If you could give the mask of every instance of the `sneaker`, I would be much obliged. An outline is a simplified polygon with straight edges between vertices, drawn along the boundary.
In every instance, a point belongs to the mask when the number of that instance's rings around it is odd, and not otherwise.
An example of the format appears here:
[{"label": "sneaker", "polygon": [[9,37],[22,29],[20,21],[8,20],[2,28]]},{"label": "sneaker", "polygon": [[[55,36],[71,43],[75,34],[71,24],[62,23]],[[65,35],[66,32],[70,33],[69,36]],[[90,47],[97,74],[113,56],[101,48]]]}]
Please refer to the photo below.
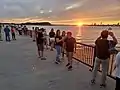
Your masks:
[{"label": "sneaker", "polygon": [[61,60],[64,60],[64,57],[62,57]]},{"label": "sneaker", "polygon": [[93,85],[96,84],[95,80],[94,79],[90,81],[92,82],[90,82],[92,86]]},{"label": "sneaker", "polygon": [[60,62],[62,61],[58,60],[59,63],[62,63]]},{"label": "sneaker", "polygon": [[100,88],[106,88],[106,84],[100,84]]},{"label": "sneaker", "polygon": [[65,66],[67,67],[71,64],[69,63]]},{"label": "sneaker", "polygon": [[72,70],[72,66],[69,66],[68,69],[68,71],[71,71]]},{"label": "sneaker", "polygon": [[46,58],[45,57],[41,57],[41,60],[46,60]]},{"label": "sneaker", "polygon": [[60,64],[60,62],[56,61],[55,60],[55,64]]},{"label": "sneaker", "polygon": [[41,56],[38,56],[38,58],[41,58]]},{"label": "sneaker", "polygon": [[53,49],[49,50],[52,51],[53,51]]},{"label": "sneaker", "polygon": [[32,41],[35,42],[35,40]]}]

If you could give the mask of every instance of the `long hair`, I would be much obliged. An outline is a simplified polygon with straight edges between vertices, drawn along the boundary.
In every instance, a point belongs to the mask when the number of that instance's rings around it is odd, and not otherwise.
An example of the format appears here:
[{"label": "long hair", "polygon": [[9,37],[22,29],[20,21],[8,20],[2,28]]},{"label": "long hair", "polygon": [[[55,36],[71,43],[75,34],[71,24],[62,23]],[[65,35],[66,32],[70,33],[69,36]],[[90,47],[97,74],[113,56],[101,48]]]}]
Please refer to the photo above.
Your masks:
[{"label": "long hair", "polygon": [[54,31],[53,27],[50,32]]},{"label": "long hair", "polygon": [[60,36],[60,30],[57,30],[56,32],[56,36]]},{"label": "long hair", "polygon": [[62,33],[63,38],[66,34],[66,32],[64,30]]}]

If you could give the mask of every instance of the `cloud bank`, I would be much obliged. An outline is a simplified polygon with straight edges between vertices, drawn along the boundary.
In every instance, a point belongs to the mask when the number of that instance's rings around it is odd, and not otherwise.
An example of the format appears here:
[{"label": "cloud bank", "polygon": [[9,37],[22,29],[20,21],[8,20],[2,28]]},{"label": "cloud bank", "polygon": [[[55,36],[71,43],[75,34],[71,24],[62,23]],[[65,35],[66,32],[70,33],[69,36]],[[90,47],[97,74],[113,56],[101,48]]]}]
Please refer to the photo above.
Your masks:
[{"label": "cloud bank", "polygon": [[94,21],[94,22],[98,22],[102,21],[106,22],[110,21],[112,22],[116,21],[116,22],[120,21],[120,0],[0,0],[0,18],[1,22],[4,21],[8,21],[6,20],[13,22],[25,22],[30,21],[34,22],[39,21],[49,21],[57,23],[68,23],[83,22],[90,22],[90,23]]}]

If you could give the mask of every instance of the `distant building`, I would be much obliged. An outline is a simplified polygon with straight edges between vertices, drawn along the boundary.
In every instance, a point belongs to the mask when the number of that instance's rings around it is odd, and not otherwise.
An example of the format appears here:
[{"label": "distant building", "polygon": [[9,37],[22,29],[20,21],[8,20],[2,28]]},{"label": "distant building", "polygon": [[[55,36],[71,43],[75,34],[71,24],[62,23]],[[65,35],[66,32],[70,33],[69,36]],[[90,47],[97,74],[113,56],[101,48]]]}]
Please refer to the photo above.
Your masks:
[{"label": "distant building", "polygon": [[103,25],[102,21],[100,24],[101,25]]},{"label": "distant building", "polygon": [[94,23],[94,26],[96,26],[96,23]]},{"label": "distant building", "polygon": [[118,27],[120,24],[120,23],[117,23]]}]

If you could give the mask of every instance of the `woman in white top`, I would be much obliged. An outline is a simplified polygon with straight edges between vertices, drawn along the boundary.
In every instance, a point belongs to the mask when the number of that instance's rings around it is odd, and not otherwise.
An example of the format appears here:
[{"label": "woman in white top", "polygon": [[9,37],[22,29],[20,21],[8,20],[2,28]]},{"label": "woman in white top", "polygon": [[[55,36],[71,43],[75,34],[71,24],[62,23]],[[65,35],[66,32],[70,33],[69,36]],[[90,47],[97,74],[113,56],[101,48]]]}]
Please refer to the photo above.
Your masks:
[{"label": "woman in white top", "polygon": [[48,45],[49,41],[47,33],[45,29],[44,29],[43,33],[44,39],[44,44],[46,47],[46,49],[48,49]]},{"label": "woman in white top", "polygon": [[115,66],[116,72],[116,86],[115,90],[120,90],[120,51],[116,56],[116,62]]}]

